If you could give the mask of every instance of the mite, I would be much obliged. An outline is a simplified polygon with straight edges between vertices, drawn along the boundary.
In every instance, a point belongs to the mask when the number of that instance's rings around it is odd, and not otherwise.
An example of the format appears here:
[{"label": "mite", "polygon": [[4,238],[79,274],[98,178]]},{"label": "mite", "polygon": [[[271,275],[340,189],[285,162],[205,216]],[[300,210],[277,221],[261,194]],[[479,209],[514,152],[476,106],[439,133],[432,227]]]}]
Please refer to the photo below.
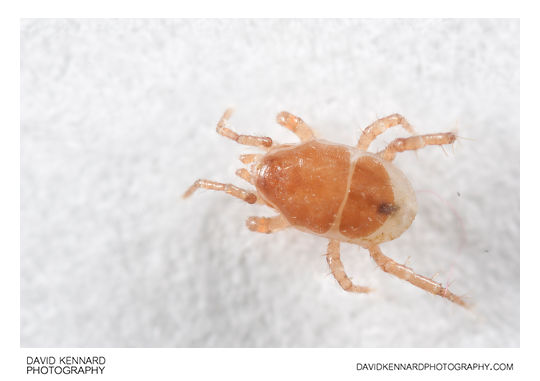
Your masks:
[{"label": "mite", "polygon": [[[413,223],[417,209],[415,193],[405,175],[392,162],[398,152],[417,150],[426,146],[451,144],[457,139],[453,132],[418,135],[403,116],[395,114],[379,119],[364,129],[356,147],[337,144],[316,138],[312,130],[302,119],[287,112],[277,114],[277,122],[297,135],[300,140],[300,144],[277,144],[271,138],[238,134],[227,127],[233,109],[227,109],[217,125],[217,133],[243,145],[254,146],[264,150],[264,154],[242,154],[239,159],[248,167],[237,170],[236,174],[256,189],[249,191],[232,185],[201,179],[197,180],[182,196],[188,197],[199,188],[222,191],[251,204],[260,203],[272,208],[277,214],[271,217],[249,217],[245,223],[252,232],[271,233],[290,227],[327,238],[329,242],[326,257],[332,274],[343,289],[350,292],[367,293],[370,288],[353,284],[345,272],[340,257],[340,242],[356,244],[368,250],[373,259],[381,269],[430,293],[438,295],[464,307],[468,307],[463,299],[432,279],[417,274],[410,268],[396,262],[382,253],[378,244],[396,239]],[[372,153],[367,151],[373,140],[387,129],[400,125],[413,136],[395,139],[380,152]]]}]

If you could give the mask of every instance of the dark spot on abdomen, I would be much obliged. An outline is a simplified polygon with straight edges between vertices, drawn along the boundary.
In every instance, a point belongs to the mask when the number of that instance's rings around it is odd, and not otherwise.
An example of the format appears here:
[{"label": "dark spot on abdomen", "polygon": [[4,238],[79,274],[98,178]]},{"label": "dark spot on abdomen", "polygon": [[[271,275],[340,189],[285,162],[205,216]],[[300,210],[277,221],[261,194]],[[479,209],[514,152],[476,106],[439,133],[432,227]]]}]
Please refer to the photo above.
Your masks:
[{"label": "dark spot on abdomen", "polygon": [[392,203],[383,203],[379,205],[377,211],[378,213],[386,215],[390,215],[394,213],[399,210],[399,206],[396,205]]}]

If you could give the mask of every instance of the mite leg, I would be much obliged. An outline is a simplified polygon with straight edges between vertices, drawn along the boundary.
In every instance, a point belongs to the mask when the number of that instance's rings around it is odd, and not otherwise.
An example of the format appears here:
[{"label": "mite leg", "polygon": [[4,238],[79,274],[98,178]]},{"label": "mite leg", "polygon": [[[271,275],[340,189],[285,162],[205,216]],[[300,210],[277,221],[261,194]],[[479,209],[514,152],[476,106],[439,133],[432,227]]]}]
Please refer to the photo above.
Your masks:
[{"label": "mite leg", "polygon": [[204,179],[199,179],[184,193],[183,198],[186,198],[190,196],[198,189],[200,188],[226,192],[226,193],[238,198],[250,204],[254,204],[257,200],[257,196],[255,194],[235,186],[231,184],[226,184]]},{"label": "mite leg", "polygon": [[284,110],[277,115],[276,119],[278,123],[291,131],[297,135],[303,143],[314,138],[314,134],[311,128],[300,118],[289,113]]},{"label": "mite leg", "polygon": [[376,245],[368,248],[371,256],[377,264],[382,270],[408,282],[432,294],[440,296],[449,300],[452,302],[469,309],[469,306],[458,296],[451,292],[445,287],[431,279],[417,274],[410,268],[396,262],[383,254],[378,246]]},{"label": "mite leg", "polygon": [[244,168],[240,168],[234,173],[238,176],[247,182],[253,185],[254,185],[252,180],[249,171]]},{"label": "mite leg", "polygon": [[376,137],[381,134],[388,129],[395,126],[400,125],[407,131],[413,135],[417,135],[416,134],[413,128],[409,123],[402,115],[398,114],[393,114],[379,119],[364,129],[362,135],[359,140],[357,146],[360,149],[365,151]]},{"label": "mite leg", "polygon": [[248,218],[246,221],[246,226],[252,231],[261,233],[265,233],[269,234],[286,228],[290,226],[289,222],[281,215],[271,217],[257,217],[253,216]]},{"label": "mite leg", "polygon": [[258,147],[266,150],[271,147],[273,143],[271,137],[262,137],[247,135],[240,135],[230,129],[226,127],[228,121],[233,111],[232,109],[227,109],[219,121],[217,125],[216,131],[221,135],[235,141],[240,144]]},{"label": "mite leg", "polygon": [[393,141],[382,151],[377,154],[385,160],[392,161],[395,157],[397,153],[409,150],[417,150],[429,145],[437,145],[452,144],[456,139],[456,135],[451,132],[443,133],[423,135],[415,136],[407,138],[398,138]]},{"label": "mite leg", "polygon": [[245,164],[250,164],[257,160],[258,160],[264,155],[258,154],[241,154],[239,158],[242,163]]},{"label": "mite leg", "polygon": [[354,285],[350,279],[344,271],[344,267],[340,259],[340,242],[336,240],[330,240],[328,246],[326,257],[329,266],[331,270],[334,277],[340,285],[345,291],[362,293],[366,293],[372,291],[367,287]]},{"label": "mite leg", "polygon": [[[244,168],[240,168],[235,172],[237,176],[238,176],[244,180],[252,185],[255,185],[253,180],[250,175],[249,171]],[[262,198],[258,197],[256,202],[262,205],[266,205],[269,206]]]}]

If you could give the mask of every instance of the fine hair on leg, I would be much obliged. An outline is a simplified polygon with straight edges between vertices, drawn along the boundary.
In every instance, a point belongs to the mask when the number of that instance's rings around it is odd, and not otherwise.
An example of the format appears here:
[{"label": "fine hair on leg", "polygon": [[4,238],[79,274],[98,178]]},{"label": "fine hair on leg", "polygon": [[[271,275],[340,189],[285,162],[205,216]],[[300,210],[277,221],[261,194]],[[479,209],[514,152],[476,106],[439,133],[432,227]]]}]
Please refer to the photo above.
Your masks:
[{"label": "fine hair on leg", "polygon": [[415,136],[407,138],[399,138],[394,140],[382,151],[377,154],[385,160],[390,161],[394,159],[397,153],[412,150],[417,150],[425,147],[429,145],[442,145],[455,143],[456,135],[450,131],[446,133],[441,133]]},{"label": "fine hair on leg", "polygon": [[378,246],[375,245],[368,248],[370,254],[373,259],[382,270],[408,282],[415,286],[420,288],[432,294],[440,296],[466,308],[469,308],[468,304],[460,297],[452,293],[446,288],[432,279],[416,274],[412,269],[404,265],[398,263],[383,254]]}]

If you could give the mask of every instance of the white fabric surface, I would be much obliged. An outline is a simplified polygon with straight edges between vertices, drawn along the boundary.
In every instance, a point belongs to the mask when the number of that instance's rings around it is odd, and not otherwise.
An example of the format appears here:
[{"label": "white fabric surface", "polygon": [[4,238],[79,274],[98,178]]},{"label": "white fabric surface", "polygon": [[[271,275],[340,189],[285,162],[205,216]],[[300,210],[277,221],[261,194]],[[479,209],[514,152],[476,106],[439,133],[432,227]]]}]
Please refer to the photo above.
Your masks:
[{"label": "white fabric surface", "polygon": [[[519,21],[511,20],[137,20],[24,20],[21,31],[21,338],[22,346],[125,347],[519,347]],[[241,165],[237,155],[255,150],[238,145],[215,134],[215,124],[227,106],[237,107],[230,124],[237,132],[267,135],[281,142],[294,142],[296,137],[275,123],[276,112],[287,110],[302,117],[323,138],[354,146],[362,128],[381,116],[399,112],[409,119],[419,133],[443,132],[457,128],[460,140],[445,152],[436,147],[400,154],[395,161],[418,191],[419,212],[411,229],[398,239],[380,246],[385,253],[400,262],[408,262],[420,275],[434,275],[458,294],[467,294],[475,307],[472,313],[380,271],[363,248],[342,244],[342,258],[347,272],[357,284],[375,288],[371,295],[346,294],[329,274],[324,256],[327,240],[291,229],[272,235],[254,234],[243,225],[249,215],[273,215],[267,207],[251,206],[221,193],[202,191],[185,201],[179,197],[197,177],[246,185],[233,174]],[[406,133],[398,128],[377,139],[375,149]]]}]

